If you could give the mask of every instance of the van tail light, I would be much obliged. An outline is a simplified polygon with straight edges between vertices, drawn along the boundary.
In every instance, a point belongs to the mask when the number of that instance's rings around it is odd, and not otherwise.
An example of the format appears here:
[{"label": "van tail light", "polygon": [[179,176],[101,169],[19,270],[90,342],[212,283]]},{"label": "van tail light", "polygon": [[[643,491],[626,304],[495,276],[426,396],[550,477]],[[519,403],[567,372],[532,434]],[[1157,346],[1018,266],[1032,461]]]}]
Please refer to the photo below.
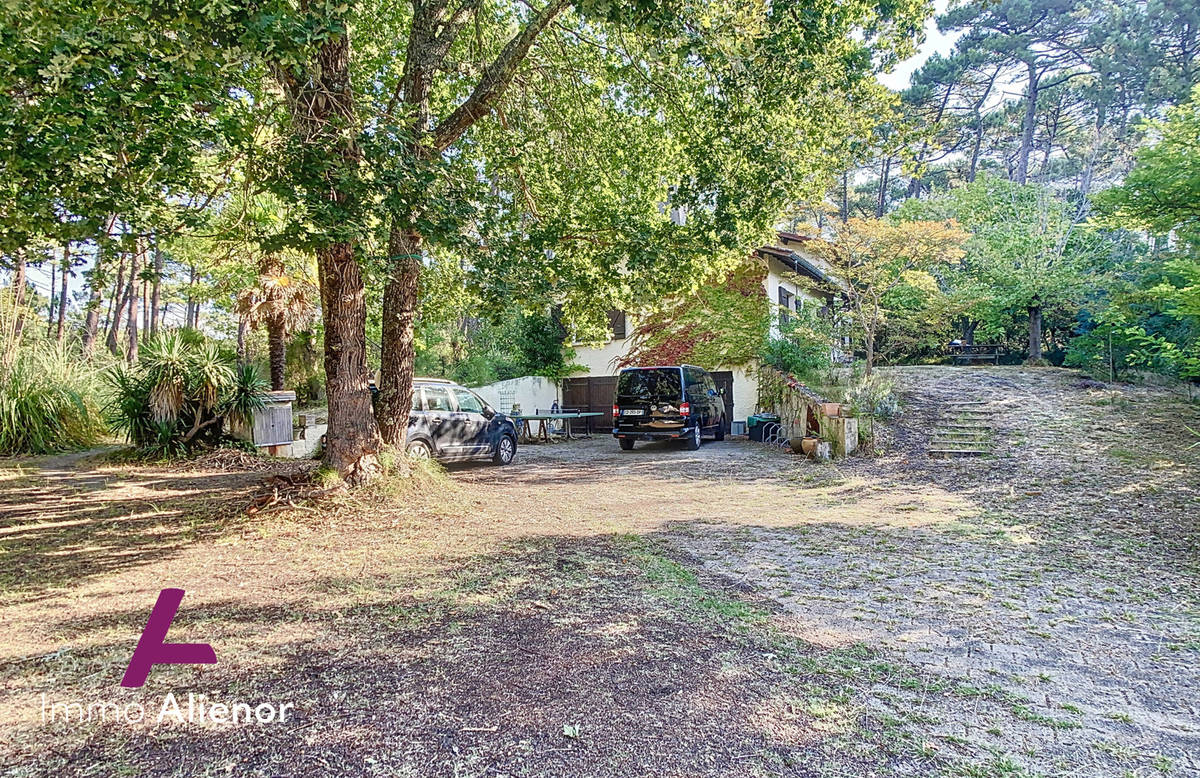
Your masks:
[{"label": "van tail light", "polygon": [[619,405],[614,404],[612,407],[612,416],[615,418],[619,417],[620,413]]},{"label": "van tail light", "polygon": [[687,402],[683,402],[679,407],[679,413],[683,416],[690,416],[690,404]]}]

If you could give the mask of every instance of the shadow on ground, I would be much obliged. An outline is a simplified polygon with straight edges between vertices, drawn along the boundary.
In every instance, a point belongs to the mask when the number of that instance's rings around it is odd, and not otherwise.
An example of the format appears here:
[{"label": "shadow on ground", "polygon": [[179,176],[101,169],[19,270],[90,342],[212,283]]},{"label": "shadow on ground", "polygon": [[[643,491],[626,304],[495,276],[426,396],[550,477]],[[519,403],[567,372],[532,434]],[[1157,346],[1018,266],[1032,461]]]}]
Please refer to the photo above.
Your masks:
[{"label": "shadow on ground", "polygon": [[255,607],[234,599],[183,608],[173,629],[172,640],[207,640],[215,646],[221,664],[212,668],[157,667],[146,688],[134,691],[116,687],[131,642],[109,640],[114,631],[137,634],[146,611],[133,609],[57,625],[73,645],[90,647],[4,671],[9,707],[37,707],[41,692],[53,699],[143,701],[153,719],[165,694],[204,693],[209,701],[294,703],[294,722],[240,727],[23,723],[1,750],[10,775],[91,775],[96,773],[177,776],[227,775],[668,776],[816,775],[818,769],[862,776],[933,769],[912,745],[888,741],[860,713],[852,667],[867,665],[868,655],[824,650],[783,636],[770,642],[748,629],[769,619],[771,606],[714,578],[703,580],[663,553],[653,539],[622,537],[552,538],[510,544],[499,553],[477,556],[412,577],[325,577],[279,595],[287,601]]},{"label": "shadow on ground", "polygon": [[119,468],[75,455],[69,463],[60,458],[28,461],[0,472],[0,552],[4,561],[0,571],[0,590],[9,596],[82,583],[88,579],[169,557],[188,545],[229,530],[231,524],[245,519],[241,512],[252,486],[262,479],[261,473],[233,472],[174,472],[162,469]]}]

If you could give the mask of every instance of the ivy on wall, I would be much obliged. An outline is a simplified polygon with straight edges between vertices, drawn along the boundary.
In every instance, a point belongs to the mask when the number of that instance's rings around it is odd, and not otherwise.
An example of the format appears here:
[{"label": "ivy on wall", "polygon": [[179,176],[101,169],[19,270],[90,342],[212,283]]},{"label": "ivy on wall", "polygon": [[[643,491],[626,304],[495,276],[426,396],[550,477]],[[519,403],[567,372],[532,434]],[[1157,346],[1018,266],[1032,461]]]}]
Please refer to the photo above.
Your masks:
[{"label": "ivy on wall", "polygon": [[765,292],[766,266],[759,258],[751,257],[715,283],[705,285],[695,292],[671,301],[659,309],[641,317],[632,335],[634,345],[618,363],[620,368],[652,365],[688,363],[707,368],[743,366],[757,359],[768,332],[770,319],[770,304]]}]

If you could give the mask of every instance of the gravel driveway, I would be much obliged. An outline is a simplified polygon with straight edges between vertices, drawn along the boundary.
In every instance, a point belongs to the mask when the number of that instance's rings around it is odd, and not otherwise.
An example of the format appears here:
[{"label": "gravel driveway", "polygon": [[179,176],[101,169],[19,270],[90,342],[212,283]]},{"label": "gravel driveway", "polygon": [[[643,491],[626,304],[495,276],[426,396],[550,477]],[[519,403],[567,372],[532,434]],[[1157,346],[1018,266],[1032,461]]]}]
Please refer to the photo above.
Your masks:
[{"label": "gravel driveway", "polygon": [[[459,469],[459,480],[493,482],[515,520],[537,518],[538,531],[658,533],[685,559],[771,600],[779,626],[821,647],[867,645],[939,681],[874,685],[863,704],[933,749],[981,762],[1055,775],[1200,774],[1200,625],[1197,538],[1200,498],[1199,453],[1187,428],[1200,429],[1197,408],[1160,389],[1126,387],[1113,390],[1082,387],[1077,373],[1047,369],[938,367],[887,370],[903,389],[905,413],[882,440],[880,456],[820,466],[748,441],[707,442],[695,453],[669,443],[639,443],[634,452],[621,452],[612,438],[523,448],[512,471]],[[929,431],[951,402],[980,401],[994,414],[994,455],[977,459],[941,460],[927,456]]]}]

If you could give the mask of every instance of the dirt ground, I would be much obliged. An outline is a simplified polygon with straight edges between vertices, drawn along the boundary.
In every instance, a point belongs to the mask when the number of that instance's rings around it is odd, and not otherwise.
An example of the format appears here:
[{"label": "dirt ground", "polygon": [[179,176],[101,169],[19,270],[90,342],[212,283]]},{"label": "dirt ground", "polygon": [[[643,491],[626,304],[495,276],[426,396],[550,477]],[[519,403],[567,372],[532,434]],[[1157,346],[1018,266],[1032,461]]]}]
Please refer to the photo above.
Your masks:
[{"label": "dirt ground", "polygon": [[[244,509],[264,475],[216,458],[183,469],[104,465],[76,456],[0,465],[0,775],[713,776],[1200,776],[1200,446],[1200,408],[1160,388],[1088,389],[1068,370],[893,368],[906,412],[880,435],[879,455],[820,465],[744,441],[707,442],[698,453],[653,443],[622,453],[611,438],[522,448],[510,468],[468,465],[352,497],[249,514]],[[141,690],[117,686],[159,589],[187,589],[170,640],[209,642],[218,654],[217,666],[157,666]],[[292,721],[259,725],[161,724],[151,720],[165,695],[192,692],[214,702],[292,702]],[[983,401],[996,422],[991,456],[955,461],[928,457],[929,431],[953,402]],[[46,703],[141,702],[146,721],[42,721]]]}]

